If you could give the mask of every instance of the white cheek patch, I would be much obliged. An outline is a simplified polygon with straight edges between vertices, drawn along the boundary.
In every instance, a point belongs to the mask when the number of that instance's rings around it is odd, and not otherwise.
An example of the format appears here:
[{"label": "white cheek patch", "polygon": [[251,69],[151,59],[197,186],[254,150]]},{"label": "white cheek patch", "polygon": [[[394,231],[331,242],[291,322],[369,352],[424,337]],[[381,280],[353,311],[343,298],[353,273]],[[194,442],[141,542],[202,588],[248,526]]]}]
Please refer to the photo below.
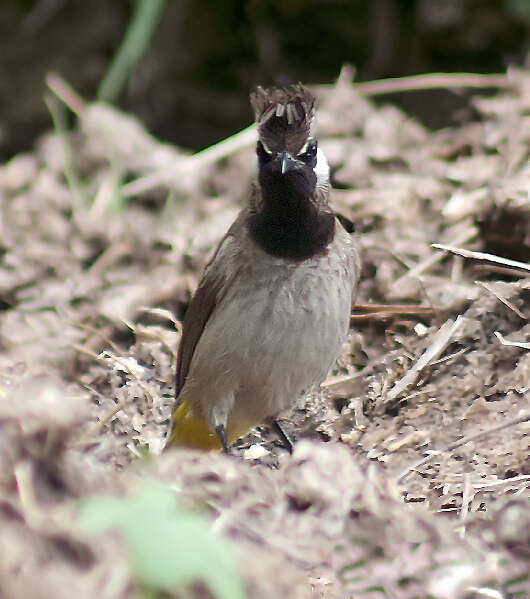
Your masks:
[{"label": "white cheek patch", "polygon": [[313,114],[310,119],[309,126],[309,138],[313,138],[316,137],[316,118],[314,114]]},{"label": "white cheek patch", "polygon": [[314,169],[315,174],[317,178],[317,182],[316,184],[318,188],[327,188],[329,184],[329,175],[330,171],[328,162],[320,146],[317,150],[317,162]]}]

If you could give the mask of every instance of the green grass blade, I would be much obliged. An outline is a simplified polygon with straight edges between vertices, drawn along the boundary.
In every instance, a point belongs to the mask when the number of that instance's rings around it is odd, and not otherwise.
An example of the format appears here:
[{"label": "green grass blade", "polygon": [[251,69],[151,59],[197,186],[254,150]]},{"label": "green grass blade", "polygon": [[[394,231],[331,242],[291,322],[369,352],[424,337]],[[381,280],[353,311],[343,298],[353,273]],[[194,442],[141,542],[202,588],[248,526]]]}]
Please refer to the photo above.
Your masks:
[{"label": "green grass blade", "polygon": [[162,16],[167,0],[137,0],[135,10],[119,49],[101,82],[97,94],[98,100],[111,103],[116,102],[136,64],[148,47],[155,30]]}]

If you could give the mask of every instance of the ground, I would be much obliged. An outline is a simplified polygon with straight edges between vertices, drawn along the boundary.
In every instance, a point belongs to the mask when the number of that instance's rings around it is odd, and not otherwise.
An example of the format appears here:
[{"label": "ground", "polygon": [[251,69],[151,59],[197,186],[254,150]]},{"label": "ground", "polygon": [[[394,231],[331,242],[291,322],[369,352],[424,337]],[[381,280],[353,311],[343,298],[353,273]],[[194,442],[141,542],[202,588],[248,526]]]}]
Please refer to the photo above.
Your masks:
[{"label": "ground", "polygon": [[[254,133],[251,129],[195,156],[156,140],[134,119],[105,105],[86,104],[60,80],[49,81],[57,96],[49,100],[56,128],[39,139],[33,151],[15,157],[0,168],[2,262],[0,266],[1,337],[0,418],[0,582],[4,597],[123,597],[155,595],[135,569],[122,536],[111,533],[91,534],[80,523],[85,500],[103,495],[130,497],[148,480],[172,490],[182,506],[200,510],[216,535],[225,539],[249,597],[530,597],[530,403],[529,303],[530,219],[530,74],[512,69],[490,94],[471,99],[475,117],[454,128],[431,132],[390,104],[376,105],[350,83],[346,69],[335,86],[318,88],[320,142],[332,166],[334,208],[353,223],[362,250],[363,272],[350,335],[331,377],[285,420],[285,425],[298,442],[291,457],[268,427],[258,428],[239,442],[232,456],[179,450],[160,454],[173,403],[175,362],[181,319],[206,259],[243,204],[252,176]],[[197,582],[186,589],[194,597],[212,596],[206,585]],[[66,130],[66,105],[79,113],[75,130]],[[170,591],[184,597],[182,587]]]}]

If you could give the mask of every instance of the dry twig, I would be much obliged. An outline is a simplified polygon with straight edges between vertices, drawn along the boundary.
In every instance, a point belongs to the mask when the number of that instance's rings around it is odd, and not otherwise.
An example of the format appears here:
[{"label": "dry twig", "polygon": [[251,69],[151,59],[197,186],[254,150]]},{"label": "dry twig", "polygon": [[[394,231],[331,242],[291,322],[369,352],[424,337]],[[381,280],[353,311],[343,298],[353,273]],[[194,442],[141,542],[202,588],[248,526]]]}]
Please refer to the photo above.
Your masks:
[{"label": "dry twig", "polygon": [[46,84],[53,93],[74,113],[80,117],[85,110],[86,104],[82,97],[76,92],[72,86],[56,73],[49,73],[46,78]]},{"label": "dry twig", "polygon": [[366,95],[379,95],[391,93],[425,90],[431,89],[468,88],[491,88],[493,87],[504,88],[510,85],[508,78],[505,74],[446,73],[430,73],[426,74],[414,75],[396,78],[390,78],[373,81],[355,83],[355,89]]},{"label": "dry twig", "polygon": [[476,283],[482,287],[493,295],[502,303],[510,309],[522,319],[527,320],[527,317],[513,304],[506,298],[498,292],[491,287],[488,283],[477,281]]},{"label": "dry twig", "polygon": [[502,345],[512,347],[517,347],[522,349],[526,349],[530,350],[530,343],[526,342],[514,341],[512,341],[505,339],[501,333],[495,330],[494,335],[498,338]]},{"label": "dry twig", "polygon": [[497,256],[493,254],[475,251],[439,244],[432,244],[432,247],[454,253],[462,256],[468,258],[488,261],[503,265],[521,269],[526,271],[530,271],[530,264],[525,263]]},{"label": "dry twig", "polygon": [[422,355],[413,367],[408,370],[406,374],[402,377],[386,395],[384,399],[385,403],[391,402],[405,392],[416,383],[424,369],[441,355],[451,341],[453,336],[463,323],[462,317],[460,316],[454,321],[451,319],[445,322],[434,337],[431,345]]},{"label": "dry twig", "polygon": [[360,312],[351,315],[351,322],[354,322],[371,319],[386,319],[398,315],[420,315],[431,314],[437,310],[437,307],[418,305],[396,304],[397,305],[385,304],[359,304],[355,306],[355,312]]},{"label": "dry twig", "polygon": [[91,443],[93,439],[108,422],[120,411],[125,407],[126,403],[125,399],[121,399],[117,403],[112,410],[111,410],[97,422],[87,431],[78,438],[73,444],[74,448],[75,447],[86,445]]}]

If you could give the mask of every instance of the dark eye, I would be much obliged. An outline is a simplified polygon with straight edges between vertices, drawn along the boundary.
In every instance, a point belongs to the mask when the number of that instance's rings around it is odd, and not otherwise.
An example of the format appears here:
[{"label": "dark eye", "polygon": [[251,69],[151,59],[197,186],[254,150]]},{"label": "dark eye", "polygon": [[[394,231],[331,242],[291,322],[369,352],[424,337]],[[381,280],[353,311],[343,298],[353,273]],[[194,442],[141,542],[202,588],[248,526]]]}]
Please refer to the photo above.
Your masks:
[{"label": "dark eye", "polygon": [[317,152],[318,145],[316,140],[312,140],[309,144],[305,152],[299,155],[297,158],[313,168],[316,164],[316,160]]},{"label": "dark eye", "polygon": [[258,141],[256,150],[259,161],[262,165],[272,160],[273,156],[273,154],[268,152],[265,148],[261,141]]}]

